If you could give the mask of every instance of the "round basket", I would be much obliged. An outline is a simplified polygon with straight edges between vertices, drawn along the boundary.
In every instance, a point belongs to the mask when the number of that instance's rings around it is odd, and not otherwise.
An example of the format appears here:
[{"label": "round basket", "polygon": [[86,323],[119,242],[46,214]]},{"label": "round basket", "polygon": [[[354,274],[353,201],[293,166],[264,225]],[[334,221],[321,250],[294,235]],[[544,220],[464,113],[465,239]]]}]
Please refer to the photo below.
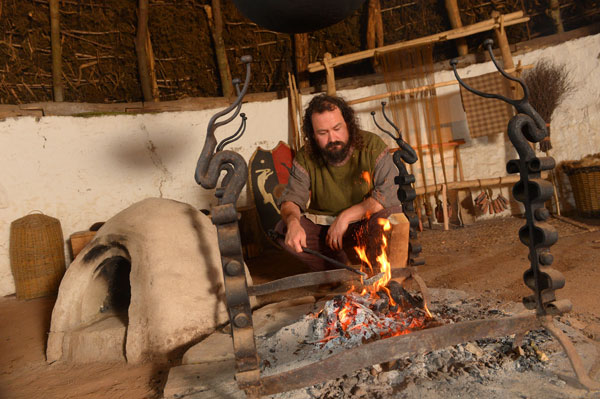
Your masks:
[{"label": "round basket", "polygon": [[61,226],[59,220],[42,214],[31,214],[12,222],[10,229],[10,260],[12,273],[15,281],[17,299],[31,299],[56,293],[65,270],[65,261],[63,237]]},{"label": "round basket", "polygon": [[588,167],[570,168],[564,168],[571,184],[577,209],[581,216],[588,217],[600,217],[600,166],[586,166]]}]

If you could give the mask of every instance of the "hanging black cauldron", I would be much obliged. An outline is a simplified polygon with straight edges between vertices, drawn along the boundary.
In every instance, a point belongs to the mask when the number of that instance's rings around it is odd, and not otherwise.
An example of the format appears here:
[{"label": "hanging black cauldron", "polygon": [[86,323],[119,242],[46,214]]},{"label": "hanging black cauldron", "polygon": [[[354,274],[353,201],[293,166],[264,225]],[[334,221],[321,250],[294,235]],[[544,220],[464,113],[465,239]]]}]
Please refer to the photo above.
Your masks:
[{"label": "hanging black cauldron", "polygon": [[248,18],[264,28],[279,32],[292,33],[300,33],[318,30],[339,22],[348,16],[363,4],[365,0],[232,0],[238,9]]}]

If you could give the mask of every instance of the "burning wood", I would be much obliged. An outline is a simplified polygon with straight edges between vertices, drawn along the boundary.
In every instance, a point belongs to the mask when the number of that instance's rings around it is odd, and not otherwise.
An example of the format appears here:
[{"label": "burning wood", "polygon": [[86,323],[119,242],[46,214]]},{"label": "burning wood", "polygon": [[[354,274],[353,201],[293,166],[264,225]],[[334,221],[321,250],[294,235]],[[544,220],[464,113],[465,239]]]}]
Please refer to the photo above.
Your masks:
[{"label": "burning wood", "polygon": [[324,308],[319,314],[313,326],[316,343],[321,344],[323,348],[328,349],[340,346],[348,348],[373,340],[409,333],[414,330],[425,328],[428,321],[432,320],[426,313],[424,309],[412,307],[404,310],[396,303],[390,306],[392,301],[383,292],[381,296],[374,296],[368,293],[363,295],[351,291],[348,295],[338,296],[326,303]]},{"label": "burning wood", "polygon": [[378,271],[371,263],[367,255],[365,246],[358,246],[354,248],[362,263],[361,269],[368,274],[381,273],[382,277],[373,284],[365,285],[360,294],[353,286],[346,295],[336,297],[326,303],[323,310],[319,313],[314,325],[315,342],[320,344],[327,349],[340,346],[349,348],[370,341],[409,333],[415,330],[424,328],[433,321],[433,317],[422,303],[413,297],[396,281],[391,280],[391,265],[387,256],[387,238],[385,233],[391,229],[391,223],[386,219],[379,219],[378,223],[383,227],[383,233],[381,239],[381,252],[376,258]]}]

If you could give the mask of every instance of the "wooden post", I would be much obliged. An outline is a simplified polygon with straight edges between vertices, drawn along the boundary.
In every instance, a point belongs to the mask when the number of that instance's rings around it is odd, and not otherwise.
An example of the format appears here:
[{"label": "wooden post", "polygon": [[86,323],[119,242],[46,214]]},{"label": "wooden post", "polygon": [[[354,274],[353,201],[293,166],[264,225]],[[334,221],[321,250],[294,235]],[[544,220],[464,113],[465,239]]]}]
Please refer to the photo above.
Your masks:
[{"label": "wooden post", "polygon": [[500,50],[503,62],[504,69],[513,69],[515,65],[512,56],[509,43],[506,34],[504,23],[504,16],[497,11],[492,11],[491,15],[499,26],[494,28],[494,34]]},{"label": "wooden post", "polygon": [[377,47],[382,47],[384,44],[383,29],[383,25],[382,21],[380,0],[369,0],[368,9],[367,36],[366,41],[368,49],[373,49]]},{"label": "wooden post", "polygon": [[140,80],[143,96],[145,101],[153,101],[152,87],[150,78],[149,63],[149,59],[147,51],[148,19],[148,0],[139,0],[138,7],[138,21],[136,37],[136,43],[135,41]]},{"label": "wooden post", "polygon": [[150,33],[148,30],[147,34],[146,47],[146,52],[148,56],[148,60],[150,80],[152,87],[152,95],[153,101],[158,102],[159,100],[159,91],[156,79],[155,60],[153,53],[152,45],[151,42]]},{"label": "wooden post", "polygon": [[60,33],[60,21],[59,0],[50,0],[49,2],[51,26],[51,41],[52,63],[53,91],[54,102],[62,102],[64,98],[63,95],[62,72],[62,51]]},{"label": "wooden post", "polygon": [[298,87],[299,89],[310,87],[309,80],[308,66],[309,62],[309,44],[308,33],[302,33],[298,34],[294,34],[295,62]]},{"label": "wooden post", "polygon": [[325,66],[327,83],[327,95],[335,95],[336,93],[335,79],[334,70],[330,63],[331,58],[332,60],[332,55],[327,52],[324,56],[323,62]]},{"label": "wooden post", "polygon": [[[457,0],[445,0],[445,4],[452,28],[460,28],[463,26],[462,23],[458,6]],[[460,38],[455,40],[456,44],[458,53],[459,56],[463,56],[468,54],[468,46],[465,38]]]},{"label": "wooden post", "polygon": [[223,23],[220,0],[212,0],[212,7],[207,5],[204,6],[212,36],[215,48],[215,52],[220,76],[222,89],[222,93],[224,97],[230,97],[234,96],[234,89],[232,81],[232,77],[229,66],[222,33],[223,29]]},{"label": "wooden post", "polygon": [[548,10],[548,14],[550,15],[554,22],[556,29],[557,33],[561,34],[564,33],[564,28],[560,12],[560,7],[559,0],[550,0],[550,9]]},{"label": "wooden post", "polygon": [[[505,70],[512,69],[515,67],[505,29],[504,20],[504,16],[497,11],[493,10],[491,14],[492,17],[499,26],[494,28],[494,35],[498,44],[503,62],[503,66]],[[511,80],[509,84],[510,90],[510,98],[519,98],[517,90],[521,87]]]}]

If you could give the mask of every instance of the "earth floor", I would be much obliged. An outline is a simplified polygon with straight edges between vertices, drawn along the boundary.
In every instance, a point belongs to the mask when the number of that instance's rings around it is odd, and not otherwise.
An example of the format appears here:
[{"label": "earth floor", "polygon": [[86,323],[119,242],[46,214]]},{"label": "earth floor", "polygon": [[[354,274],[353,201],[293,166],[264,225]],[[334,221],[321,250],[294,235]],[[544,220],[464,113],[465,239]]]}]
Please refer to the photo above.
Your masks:
[{"label": "earth floor", "polygon": [[[46,338],[55,298],[49,297],[20,302],[13,296],[0,298],[0,394],[0,398],[79,398],[84,399],[117,398],[159,398],[170,368],[178,364],[177,360],[170,363],[133,365],[117,364],[103,364],[75,365],[59,363],[48,365],[45,361]],[[528,267],[527,248],[519,242],[517,232],[525,222],[522,218],[508,217],[481,221],[466,227],[454,227],[445,232],[436,224],[433,229],[426,229],[418,235],[426,262],[419,272],[429,287],[460,289],[472,294],[518,302],[531,292],[523,283],[523,273]],[[600,285],[596,283],[600,278],[600,219],[577,219],[574,225],[572,219],[553,219],[549,221],[558,231],[560,240],[550,249],[555,259],[553,266],[565,276],[566,286],[557,292],[558,299],[570,299],[574,308],[568,315],[571,325],[596,342],[600,340]],[[247,262],[255,283],[260,283],[305,271],[302,266],[280,251],[270,248]],[[598,381],[597,364],[591,371],[592,376]],[[274,297],[264,301],[278,299]]]}]

